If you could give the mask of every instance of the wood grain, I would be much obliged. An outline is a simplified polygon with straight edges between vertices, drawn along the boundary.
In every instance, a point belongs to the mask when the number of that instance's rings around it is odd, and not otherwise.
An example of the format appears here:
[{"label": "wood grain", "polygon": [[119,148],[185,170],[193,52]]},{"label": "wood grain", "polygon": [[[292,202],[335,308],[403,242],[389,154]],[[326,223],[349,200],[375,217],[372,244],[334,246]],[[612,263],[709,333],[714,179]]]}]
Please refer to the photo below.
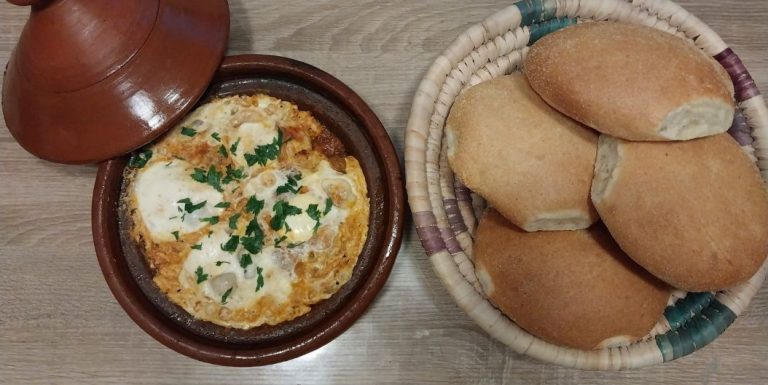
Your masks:
[{"label": "wood grain", "polygon": [[[165,348],[139,329],[115,302],[102,277],[95,258],[90,231],[90,203],[95,166],[60,166],[35,159],[15,144],[4,125],[0,130],[0,319],[0,384],[92,383],[97,384],[149,383],[156,384],[200,383],[383,384],[417,383],[430,384],[568,384],[583,383],[768,384],[768,290],[762,289],[744,316],[710,346],[678,361],[640,371],[601,373],[572,370],[539,363],[511,352],[481,331],[459,310],[435,276],[411,224],[389,283],[365,315],[345,334],[319,350],[295,360],[263,368],[231,369],[196,362]],[[404,131],[414,89],[434,58],[463,30],[512,1],[305,1],[296,0],[273,2],[230,0],[232,20],[229,54],[258,52],[286,56],[313,64],[340,78],[367,100],[388,129],[401,157]],[[764,0],[687,0],[680,3],[711,26],[736,50],[760,86],[768,87],[768,3]],[[0,63],[6,63],[29,12],[2,2],[0,6]]]}]

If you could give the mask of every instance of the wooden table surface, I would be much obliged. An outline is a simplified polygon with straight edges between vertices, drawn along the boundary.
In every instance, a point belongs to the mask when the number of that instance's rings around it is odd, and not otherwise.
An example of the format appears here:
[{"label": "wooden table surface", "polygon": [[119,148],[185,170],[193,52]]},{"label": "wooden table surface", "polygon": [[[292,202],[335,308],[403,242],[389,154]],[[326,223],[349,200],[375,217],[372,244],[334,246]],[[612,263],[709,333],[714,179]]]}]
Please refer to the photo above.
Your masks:
[{"label": "wooden table surface", "polygon": [[[295,384],[327,383],[342,384],[387,383],[567,384],[580,383],[768,384],[768,289],[762,289],[749,308],[720,338],[702,350],[677,361],[639,371],[600,373],[567,369],[540,363],[514,353],[488,336],[458,309],[434,273],[409,220],[400,254],[387,285],[363,317],[339,338],[313,353],[288,362],[261,368],[225,368],[197,362],[162,346],[133,323],[111,296],[97,264],[91,237],[90,204],[96,166],[64,166],[41,161],[23,151],[10,136],[3,123],[0,133],[0,384],[92,383],[97,384],[151,383],[166,384],[286,383]],[[229,54],[256,53],[283,55],[313,64],[340,78],[367,100],[387,128],[401,156],[406,122],[416,85],[435,57],[462,31],[512,1],[295,1],[263,1],[229,0],[232,14]],[[680,3],[711,26],[739,54],[759,85],[768,90],[768,0],[685,0]],[[29,12],[4,2],[0,4],[0,63],[6,63]]]}]

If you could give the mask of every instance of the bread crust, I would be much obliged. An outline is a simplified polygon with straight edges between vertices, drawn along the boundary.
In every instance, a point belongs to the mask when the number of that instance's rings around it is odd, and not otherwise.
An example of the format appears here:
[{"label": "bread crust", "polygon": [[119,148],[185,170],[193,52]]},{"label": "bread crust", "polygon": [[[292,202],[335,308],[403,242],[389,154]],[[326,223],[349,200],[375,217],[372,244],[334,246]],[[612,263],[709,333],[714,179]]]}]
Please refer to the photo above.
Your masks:
[{"label": "bread crust", "polygon": [[602,348],[607,343],[631,343],[647,335],[662,315],[670,295],[668,287],[635,264],[621,251],[602,224],[596,224],[587,230],[527,233],[517,228],[493,210],[488,210],[481,220],[476,234],[475,255],[476,270],[487,295],[495,305],[520,327],[548,342],[580,349]]},{"label": "bread crust", "polygon": [[[745,281],[757,272],[768,254],[768,196],[758,170],[734,139],[725,134],[683,142],[631,142],[612,138],[620,155],[615,163],[610,182],[611,186],[599,199],[592,199],[605,224],[622,249],[641,266],[673,286],[690,291],[710,291],[728,288]],[[610,142],[601,137],[600,147]],[[598,159],[597,168],[601,167],[602,159]]]},{"label": "bread crust", "polygon": [[731,125],[734,112],[733,85],[726,71],[714,60],[690,42],[676,36],[650,27],[616,22],[589,22],[568,27],[543,37],[532,46],[526,59],[524,71],[533,89],[548,103],[561,112],[603,133],[630,140],[662,141],[691,139],[725,132]]},{"label": "bread crust", "polygon": [[472,87],[460,96],[452,108],[446,123],[448,139],[448,159],[451,167],[462,182],[482,196],[511,221],[526,231],[576,229],[585,228],[599,219],[589,199],[589,194],[597,145],[597,133],[555,111],[533,92],[522,74],[518,73],[488,81]]}]

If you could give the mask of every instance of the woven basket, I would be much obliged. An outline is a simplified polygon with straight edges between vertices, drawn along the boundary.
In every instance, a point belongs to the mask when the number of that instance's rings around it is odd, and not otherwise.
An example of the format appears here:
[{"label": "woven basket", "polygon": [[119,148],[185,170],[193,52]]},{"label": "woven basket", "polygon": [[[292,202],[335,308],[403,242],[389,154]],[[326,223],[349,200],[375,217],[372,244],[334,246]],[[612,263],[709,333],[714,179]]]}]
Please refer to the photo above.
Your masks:
[{"label": "woven basket", "polygon": [[749,281],[735,288],[715,293],[673,293],[663,317],[645,339],[632,345],[589,351],[584,351],[553,345],[533,336],[517,326],[493,306],[484,296],[476,278],[472,261],[473,232],[485,202],[455,180],[446,160],[443,130],[445,120],[453,102],[464,89],[481,82],[519,70],[529,46],[547,33],[575,23],[597,20],[612,20],[646,25],[693,40],[698,47],[721,63],[733,80],[738,107],[734,127],[729,131],[756,161],[765,180],[768,175],[768,110],[752,79],[740,60],[711,29],[673,2],[664,0],[527,0],[515,3],[470,28],[456,39],[435,61],[422,81],[416,93],[407,127],[405,156],[408,196],[418,234],[435,270],[459,306],[485,331],[517,352],[563,366],[597,370],[615,370],[641,367],[673,360],[691,353],[717,338],[746,307],[764,280],[768,266],[764,265]]}]

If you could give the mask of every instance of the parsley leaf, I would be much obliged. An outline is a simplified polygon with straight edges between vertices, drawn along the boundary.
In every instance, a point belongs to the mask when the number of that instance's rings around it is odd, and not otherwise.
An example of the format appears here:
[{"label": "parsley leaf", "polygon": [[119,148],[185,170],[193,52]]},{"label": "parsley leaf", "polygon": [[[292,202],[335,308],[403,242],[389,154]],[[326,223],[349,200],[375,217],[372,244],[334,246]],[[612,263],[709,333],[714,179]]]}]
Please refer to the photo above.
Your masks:
[{"label": "parsley leaf", "polygon": [[259,236],[249,237],[244,236],[240,238],[241,243],[245,249],[249,252],[254,254],[258,254],[262,250],[263,242],[263,235]]},{"label": "parsley leaf", "polygon": [[200,183],[206,183],[207,181],[207,176],[205,170],[200,168],[195,168],[193,174],[191,174],[192,179]]},{"label": "parsley leaf", "polygon": [[279,238],[276,238],[274,241],[274,247],[278,247],[279,244],[287,239],[287,236],[284,235]]},{"label": "parsley leaf", "polygon": [[253,263],[252,261],[252,257],[251,255],[246,253],[242,255],[239,261],[241,268],[245,269],[245,268]]},{"label": "parsley leaf", "polygon": [[287,248],[292,249],[297,247],[301,245],[301,243],[289,243],[287,246]]},{"label": "parsley leaf", "polygon": [[229,252],[235,252],[239,243],[239,236],[235,235],[232,235],[228,241],[223,244],[220,245],[221,250]]},{"label": "parsley leaf", "polygon": [[257,285],[255,291],[258,292],[264,285],[264,278],[262,274],[263,273],[263,269],[262,268],[257,266],[256,268],[258,277],[257,278]]},{"label": "parsley leaf", "polygon": [[231,263],[227,261],[218,261],[214,264],[216,264],[216,266],[221,266],[221,265],[226,263],[227,264]]},{"label": "parsley leaf", "polygon": [[221,302],[222,304],[226,304],[231,293],[233,289],[233,287],[230,287],[222,296]]},{"label": "parsley leaf", "polygon": [[208,274],[203,273],[203,269],[202,266],[198,266],[198,267],[195,272],[197,285],[198,284],[200,284],[208,279]]},{"label": "parsley leaf", "polygon": [[202,249],[202,244],[201,243],[191,246],[191,249],[200,250]]},{"label": "parsley leaf", "polygon": [[237,229],[237,222],[241,214],[240,213],[236,213],[229,218],[229,222],[228,224],[230,229]]},{"label": "parsley leaf", "polygon": [[211,216],[213,217],[202,218],[198,220],[201,222],[207,222],[213,225],[217,224],[219,221],[219,217],[217,216]]},{"label": "parsley leaf", "polygon": [[179,231],[174,231],[170,233],[174,236],[174,237],[177,242],[179,239]]},{"label": "parsley leaf", "polygon": [[320,220],[323,214],[322,214],[318,208],[318,204],[310,204],[307,208],[306,212],[308,216],[314,220],[315,220],[315,224],[313,228],[313,232],[316,232],[320,225]]},{"label": "parsley leaf", "polygon": [[192,179],[200,183],[205,183],[210,185],[220,192],[223,192],[221,185],[222,174],[211,164],[207,172],[203,169],[199,168],[195,168],[193,174],[191,174]]},{"label": "parsley leaf", "polygon": [[191,137],[195,136],[197,133],[198,132],[194,129],[189,127],[182,127],[181,132],[181,134],[186,136]]},{"label": "parsley leaf", "polygon": [[297,174],[295,175],[289,175],[285,184],[280,186],[276,190],[276,194],[278,195],[289,192],[295,194],[299,191],[300,187],[297,182],[301,179],[301,174]]},{"label": "parsley leaf", "polygon": [[259,237],[259,236],[263,237],[263,232],[260,227],[257,218],[253,218],[249,223],[246,228],[245,233],[247,235],[251,235],[255,237]]},{"label": "parsley leaf", "polygon": [[226,165],[226,174],[222,180],[222,184],[228,184],[235,180],[243,179],[244,175],[244,170],[241,168],[233,169],[230,165]]},{"label": "parsley leaf", "polygon": [[190,198],[185,198],[180,200],[176,202],[184,205],[183,209],[188,213],[191,213],[195,211],[200,209],[206,205],[207,201],[203,201],[197,204],[193,204]]},{"label": "parsley leaf", "polygon": [[272,143],[258,146],[254,149],[254,154],[246,153],[244,155],[245,159],[249,167],[257,163],[263,166],[269,161],[276,159],[279,155],[282,142],[282,133],[278,128],[278,134]]},{"label": "parsley leaf", "polygon": [[290,205],[287,201],[279,200],[273,206],[273,210],[275,213],[270,222],[270,225],[273,230],[279,230],[285,226],[287,231],[290,229],[285,222],[288,216],[301,214],[302,210],[298,207]]},{"label": "parsley leaf", "polygon": [[323,212],[323,215],[327,215],[331,210],[333,205],[333,201],[332,200],[330,197],[328,197],[325,202],[326,206]]},{"label": "parsley leaf", "polygon": [[237,149],[241,139],[239,136],[238,139],[231,145],[229,149],[233,156],[237,155],[236,154]]},{"label": "parsley leaf", "polygon": [[223,144],[218,147],[218,151],[223,157],[227,157],[228,155],[226,148]]},{"label": "parsley leaf", "polygon": [[218,191],[223,193],[223,189],[221,187],[221,181],[222,175],[212,164],[209,168],[207,175],[207,183],[213,187]]},{"label": "parsley leaf", "polygon": [[226,208],[230,207],[231,204],[228,202],[223,201],[218,203],[213,207],[220,208]]},{"label": "parsley leaf", "polygon": [[248,200],[245,208],[246,212],[251,212],[249,213],[257,214],[263,209],[264,205],[264,201],[260,200],[258,200],[255,196],[251,196]]},{"label": "parsley leaf", "polygon": [[129,167],[134,168],[143,168],[151,158],[153,153],[150,149],[144,149],[139,152],[132,155],[128,163]]},{"label": "parsley leaf", "polygon": [[212,138],[218,142],[222,141],[221,140],[221,138],[218,132],[213,132],[211,135]]}]

